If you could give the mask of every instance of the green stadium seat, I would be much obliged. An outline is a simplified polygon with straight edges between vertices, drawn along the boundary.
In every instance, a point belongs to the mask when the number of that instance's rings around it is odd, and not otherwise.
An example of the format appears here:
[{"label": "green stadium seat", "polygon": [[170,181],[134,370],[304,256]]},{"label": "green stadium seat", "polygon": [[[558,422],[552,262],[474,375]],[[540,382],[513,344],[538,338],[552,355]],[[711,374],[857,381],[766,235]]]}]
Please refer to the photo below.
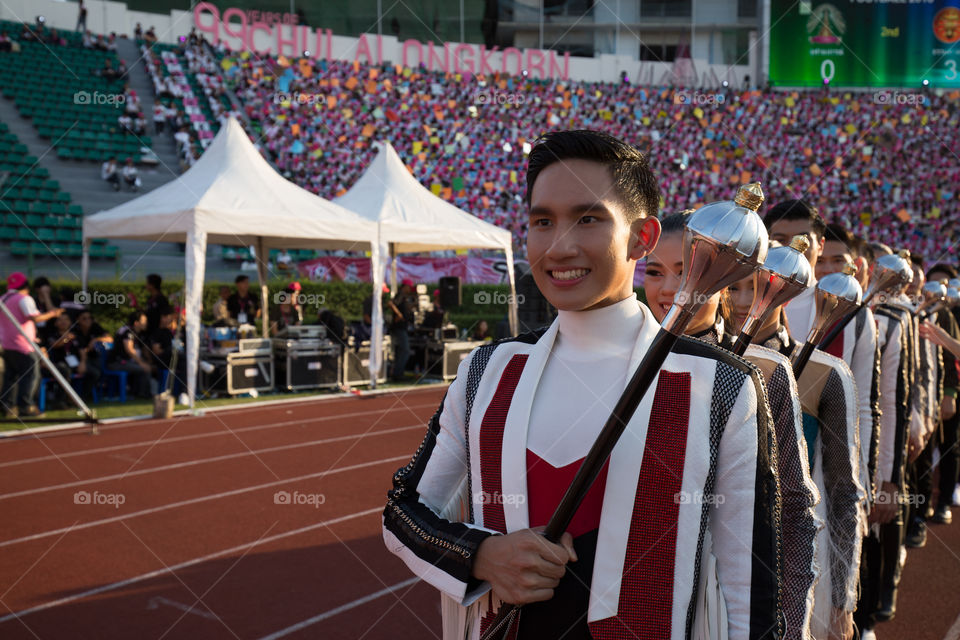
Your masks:
[{"label": "green stadium seat", "polygon": [[36,233],[38,240],[47,243],[55,241],[55,231],[56,230],[44,227],[42,227],[38,229],[37,228]]},{"label": "green stadium seat", "polygon": [[29,244],[25,242],[16,241],[11,244],[11,254],[16,257],[25,256],[29,253]]},{"label": "green stadium seat", "polygon": [[2,226],[0,229],[0,240],[4,241],[8,241],[15,240],[17,236],[17,231],[15,227]]}]

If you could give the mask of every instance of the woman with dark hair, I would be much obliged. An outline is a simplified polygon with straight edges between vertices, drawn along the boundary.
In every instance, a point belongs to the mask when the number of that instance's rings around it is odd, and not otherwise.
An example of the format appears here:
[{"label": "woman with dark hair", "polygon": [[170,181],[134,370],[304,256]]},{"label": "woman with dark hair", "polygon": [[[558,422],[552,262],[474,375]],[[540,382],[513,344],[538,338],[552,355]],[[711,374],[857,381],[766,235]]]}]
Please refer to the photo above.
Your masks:
[{"label": "woman with dark hair", "polygon": [[[784,584],[783,605],[786,625],[784,637],[798,640],[808,637],[813,609],[809,606],[816,577],[814,567],[814,541],[818,527],[812,507],[819,501],[819,494],[810,476],[809,467],[797,444],[803,436],[796,381],[788,358],[751,346],[746,356],[757,364],[765,374],[766,388],[778,444],[777,468],[782,499],[782,568]],[[667,215],[661,219],[661,238],[646,262],[644,286],[648,304],[658,321],[662,321],[671,307],[683,275],[683,232],[692,210]],[[688,325],[685,334],[730,350],[734,340],[724,329],[732,318],[730,296],[726,289],[705,300]]]}]

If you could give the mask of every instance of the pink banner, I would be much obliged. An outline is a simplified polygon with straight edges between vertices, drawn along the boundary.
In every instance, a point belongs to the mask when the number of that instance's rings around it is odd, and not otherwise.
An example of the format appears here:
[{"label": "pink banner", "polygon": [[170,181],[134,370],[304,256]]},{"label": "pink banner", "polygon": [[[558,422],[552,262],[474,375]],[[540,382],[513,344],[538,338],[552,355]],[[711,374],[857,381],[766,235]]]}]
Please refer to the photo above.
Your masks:
[{"label": "pink banner", "polygon": [[[398,282],[408,278],[418,283],[436,283],[443,276],[457,276],[464,283],[493,284],[506,284],[508,280],[505,260],[501,258],[485,258],[461,256],[450,258],[410,257],[398,257],[397,270]],[[324,281],[339,280],[349,282],[371,282],[370,262],[368,258],[354,258],[326,256],[308,261],[298,263],[297,267],[302,277],[312,281]],[[643,287],[644,263],[641,260],[634,275],[634,287]],[[389,265],[384,279],[388,282]]]}]

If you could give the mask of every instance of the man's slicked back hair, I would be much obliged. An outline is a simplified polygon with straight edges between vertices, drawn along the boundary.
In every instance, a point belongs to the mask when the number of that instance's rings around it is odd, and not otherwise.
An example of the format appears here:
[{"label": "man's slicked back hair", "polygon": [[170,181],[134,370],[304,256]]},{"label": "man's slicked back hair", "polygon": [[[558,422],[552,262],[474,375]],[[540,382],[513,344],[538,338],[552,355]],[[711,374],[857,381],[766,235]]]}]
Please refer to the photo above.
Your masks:
[{"label": "man's slicked back hair", "polygon": [[769,231],[773,224],[782,220],[809,220],[811,224],[811,231],[821,240],[824,236],[826,224],[815,207],[804,200],[795,199],[782,201],[769,209],[764,216],[764,223]]},{"label": "man's slicked back hair", "polygon": [[[539,174],[553,163],[565,160],[578,159],[595,162],[606,167],[610,173],[616,197],[627,214],[629,221],[646,216],[656,216],[659,209],[660,193],[658,179],[651,169],[648,160],[640,151],[623,141],[606,133],[589,130],[547,132],[535,142],[528,158],[525,203],[530,206],[533,187]],[[608,194],[596,193],[598,198]]]},{"label": "man's slicked back hair", "polygon": [[856,238],[844,225],[837,223],[832,223],[827,225],[823,236],[826,241],[836,241],[842,243],[853,257],[860,257],[860,248]]}]

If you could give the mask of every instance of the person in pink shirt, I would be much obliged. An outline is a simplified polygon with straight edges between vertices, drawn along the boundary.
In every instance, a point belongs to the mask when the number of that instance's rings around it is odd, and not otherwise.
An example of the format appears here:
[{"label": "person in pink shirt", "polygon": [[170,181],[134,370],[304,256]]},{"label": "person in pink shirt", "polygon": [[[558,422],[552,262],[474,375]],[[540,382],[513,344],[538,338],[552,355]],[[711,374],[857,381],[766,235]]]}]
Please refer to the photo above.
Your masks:
[{"label": "person in pink shirt", "polygon": [[40,412],[34,403],[34,399],[40,379],[39,357],[34,346],[36,339],[36,322],[43,322],[61,315],[64,311],[61,307],[41,314],[29,292],[27,276],[20,272],[14,272],[7,277],[7,291],[0,300],[16,319],[19,326],[15,325],[5,313],[0,312],[0,345],[3,349],[4,374],[2,394],[0,400],[6,419],[14,419],[20,416],[39,416]]}]

